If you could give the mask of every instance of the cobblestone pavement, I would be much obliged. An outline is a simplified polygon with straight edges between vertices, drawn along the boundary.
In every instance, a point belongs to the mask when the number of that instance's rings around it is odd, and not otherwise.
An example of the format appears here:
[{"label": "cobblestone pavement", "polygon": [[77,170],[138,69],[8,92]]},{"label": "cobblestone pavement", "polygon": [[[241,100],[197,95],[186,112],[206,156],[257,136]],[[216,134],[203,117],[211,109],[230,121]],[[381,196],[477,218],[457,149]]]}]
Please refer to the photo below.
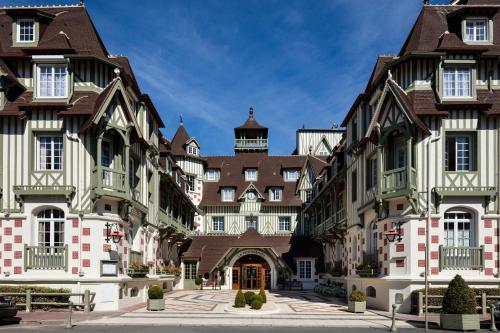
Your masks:
[{"label": "cobblestone pavement", "polygon": [[[151,312],[143,308],[116,316],[86,321],[80,324],[97,325],[139,325],[148,323],[152,325],[179,325],[210,326],[214,325],[227,326],[235,325],[250,326],[286,326],[319,327],[329,326],[344,327],[368,327],[385,329],[390,326],[390,320],[385,316],[369,311],[362,314],[347,313],[347,307],[341,299],[326,298],[309,291],[298,292],[292,291],[267,292],[268,305],[278,310],[274,314],[267,314],[254,310],[241,313],[228,313],[225,309],[232,306],[236,291],[218,290],[195,290],[191,291],[176,291],[167,295],[165,301],[165,311]],[[399,322],[398,327],[413,327],[404,322]]]}]

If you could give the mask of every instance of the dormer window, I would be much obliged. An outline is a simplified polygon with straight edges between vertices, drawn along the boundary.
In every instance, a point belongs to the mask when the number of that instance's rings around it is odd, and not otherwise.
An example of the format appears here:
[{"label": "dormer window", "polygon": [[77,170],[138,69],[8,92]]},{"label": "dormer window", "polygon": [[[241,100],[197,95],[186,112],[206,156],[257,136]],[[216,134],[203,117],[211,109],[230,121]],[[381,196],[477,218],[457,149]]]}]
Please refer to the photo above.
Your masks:
[{"label": "dormer window", "polygon": [[246,169],[245,172],[245,181],[257,181],[257,169]]},{"label": "dormer window", "polygon": [[271,188],[269,193],[270,201],[281,201],[282,199],[282,189],[280,188]]},{"label": "dormer window", "polygon": [[206,171],[206,180],[209,181],[218,181],[220,176],[220,171],[215,169],[210,169]]},{"label": "dormer window", "polygon": [[235,192],[234,188],[222,188],[221,193],[222,191],[222,201],[225,202],[230,202],[234,201],[235,193]]},{"label": "dormer window", "polygon": [[300,170],[298,169],[293,169],[289,170],[285,170],[284,173],[284,180],[287,182],[294,182],[298,180],[300,176]]},{"label": "dormer window", "polygon": [[483,42],[488,41],[488,28],[487,30],[488,22],[486,19],[465,19],[464,37],[464,41],[469,42]]},{"label": "dormer window", "polygon": [[467,67],[445,67],[443,71],[443,97],[448,98],[457,98],[472,97],[471,90],[471,68]]},{"label": "dormer window", "polygon": [[31,43],[35,42],[35,23],[34,19],[21,19],[17,20],[16,42],[21,43]]},{"label": "dormer window", "polygon": [[63,64],[43,64],[37,65],[37,83],[36,96],[39,98],[66,98],[68,95],[68,77],[67,66]]},{"label": "dormer window", "polygon": [[191,155],[195,155],[198,156],[199,154],[199,150],[196,146],[188,145],[187,148],[187,153]]}]

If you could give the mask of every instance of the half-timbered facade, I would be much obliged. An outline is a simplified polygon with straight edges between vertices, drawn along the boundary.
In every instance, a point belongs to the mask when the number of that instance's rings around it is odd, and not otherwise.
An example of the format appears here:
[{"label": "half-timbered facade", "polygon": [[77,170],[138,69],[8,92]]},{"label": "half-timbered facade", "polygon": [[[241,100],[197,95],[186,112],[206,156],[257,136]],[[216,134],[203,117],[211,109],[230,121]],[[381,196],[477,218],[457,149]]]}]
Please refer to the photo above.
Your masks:
[{"label": "half-timbered facade", "polygon": [[[481,0],[463,0],[444,5],[424,5],[398,56],[379,56],[365,90],[356,100],[341,125],[346,126],[345,147],[345,190],[347,223],[344,232],[342,247],[335,247],[326,262],[342,261],[336,266],[343,272],[348,290],[361,289],[368,294],[368,305],[388,310],[392,304],[402,302],[398,311],[410,311],[411,291],[422,288],[426,272],[432,286],[445,286],[455,274],[461,274],[471,286],[497,287],[499,270],[498,168],[499,162],[498,92],[500,80],[498,61],[500,38],[500,6]],[[322,199],[321,193],[313,203],[318,206]],[[392,230],[394,241],[386,234]]]},{"label": "half-timbered facade", "polygon": [[196,210],[175,182],[168,182],[169,172],[160,163],[160,131],[163,123],[149,97],[141,91],[126,57],[109,55],[84,6],[75,6],[0,8],[0,108],[0,283],[54,285],[78,292],[88,289],[96,293],[96,310],[113,309],[144,301],[146,288],[153,283],[173,283],[173,276],[160,278],[157,268],[162,265],[162,240],[173,239],[177,242],[184,241],[193,227],[192,219]]}]

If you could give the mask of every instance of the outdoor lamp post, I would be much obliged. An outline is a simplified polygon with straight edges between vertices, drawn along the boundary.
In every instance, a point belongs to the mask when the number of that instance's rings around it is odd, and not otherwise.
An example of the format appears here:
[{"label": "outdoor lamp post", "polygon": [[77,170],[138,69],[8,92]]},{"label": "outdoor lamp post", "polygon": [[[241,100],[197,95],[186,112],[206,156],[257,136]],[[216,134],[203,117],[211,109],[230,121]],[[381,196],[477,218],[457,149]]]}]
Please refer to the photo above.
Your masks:
[{"label": "outdoor lamp post", "polygon": [[395,228],[390,230],[386,232],[384,232],[384,234],[388,241],[392,243],[393,242],[397,239],[397,242],[401,242],[402,238],[401,237],[401,222],[398,222]]},{"label": "outdoor lamp post", "polygon": [[[119,243],[121,239],[124,235],[120,232],[119,232],[117,224],[109,224],[107,221],[105,225],[106,227],[106,235],[105,240],[107,244],[111,239],[115,244]],[[111,230],[113,229],[113,226],[115,230]]]}]

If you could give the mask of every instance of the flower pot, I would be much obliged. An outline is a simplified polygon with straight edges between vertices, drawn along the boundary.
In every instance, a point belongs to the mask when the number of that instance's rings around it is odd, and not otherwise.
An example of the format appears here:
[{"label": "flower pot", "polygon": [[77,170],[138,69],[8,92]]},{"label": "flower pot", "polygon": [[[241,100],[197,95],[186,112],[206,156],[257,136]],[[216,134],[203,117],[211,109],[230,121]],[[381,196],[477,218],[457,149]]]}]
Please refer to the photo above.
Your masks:
[{"label": "flower pot", "polygon": [[366,302],[360,302],[348,301],[348,310],[349,312],[358,313],[364,313],[366,310]]},{"label": "flower pot", "polygon": [[165,303],[164,299],[148,299],[147,304],[147,310],[152,311],[161,311],[165,309]]},{"label": "flower pot", "polygon": [[479,330],[480,326],[479,315],[475,314],[440,314],[440,323],[441,329],[466,331],[464,330]]},{"label": "flower pot", "polygon": [[149,272],[148,270],[136,269],[129,268],[128,270],[127,268],[127,273],[130,277],[134,278],[135,277],[146,277],[146,276]]}]

